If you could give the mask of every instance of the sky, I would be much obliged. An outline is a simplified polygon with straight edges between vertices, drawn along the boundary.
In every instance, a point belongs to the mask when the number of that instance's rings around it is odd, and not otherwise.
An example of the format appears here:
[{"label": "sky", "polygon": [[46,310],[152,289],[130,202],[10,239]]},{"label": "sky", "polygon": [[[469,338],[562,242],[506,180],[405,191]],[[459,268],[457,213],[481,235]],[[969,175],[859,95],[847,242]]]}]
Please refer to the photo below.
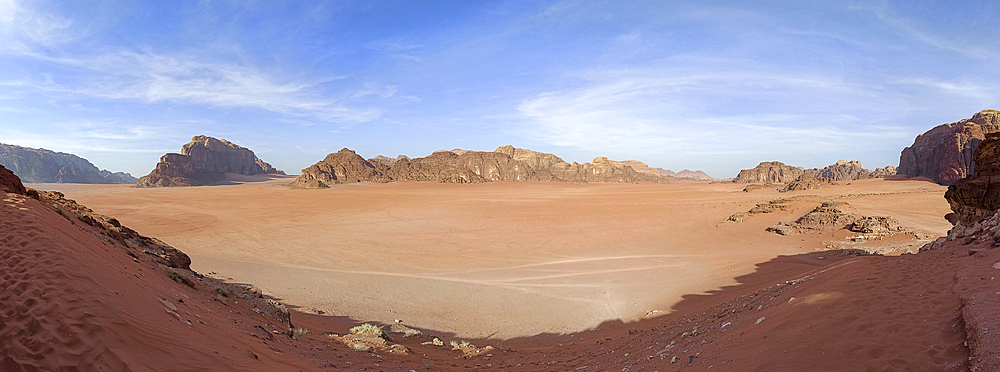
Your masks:
[{"label": "sky", "polygon": [[841,159],[860,160],[867,169],[898,164],[900,151],[933,126],[968,118],[982,109],[1000,109],[1000,1],[501,1],[36,1],[0,0],[0,142],[78,154],[101,168],[145,176],[165,152],[177,152],[193,136],[202,134],[226,139],[252,150],[262,159],[292,175],[346,146],[367,158],[378,155],[419,157],[444,148],[489,151],[505,144],[555,154],[568,161],[587,162],[600,155],[615,160],[637,159],[657,168],[702,170],[719,179],[766,160],[810,168],[827,166]]}]

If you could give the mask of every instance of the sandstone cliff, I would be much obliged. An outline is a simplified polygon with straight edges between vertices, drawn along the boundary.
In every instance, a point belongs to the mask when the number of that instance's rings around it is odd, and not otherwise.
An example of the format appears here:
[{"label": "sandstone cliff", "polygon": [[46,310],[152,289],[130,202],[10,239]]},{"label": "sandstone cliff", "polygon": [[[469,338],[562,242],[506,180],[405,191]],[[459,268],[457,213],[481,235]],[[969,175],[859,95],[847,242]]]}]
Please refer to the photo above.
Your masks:
[{"label": "sandstone cliff", "polygon": [[682,171],[675,173],[674,177],[678,179],[692,180],[701,181],[711,181],[715,179],[710,176],[701,170],[692,171],[687,169],[683,169]]},{"label": "sandstone cliff", "polygon": [[786,165],[780,162],[774,161],[772,162],[763,162],[754,168],[741,170],[737,177],[733,179],[733,183],[785,183],[793,181],[805,172],[803,168]]},{"label": "sandstone cliff", "polygon": [[163,155],[153,171],[139,179],[134,187],[146,188],[151,187],[172,187],[210,185],[222,180],[224,173],[234,173],[246,175],[267,174],[285,174],[260,159],[250,150],[227,141],[201,135],[193,137],[192,141],[182,146],[181,154],[171,153]]},{"label": "sandstone cliff", "polygon": [[[639,173],[625,162],[615,162],[603,157],[596,158],[590,163],[567,163],[556,155],[515,148],[511,146],[503,146],[492,152],[461,150],[440,150],[426,157],[411,159],[401,155],[395,159],[380,156],[367,160],[346,148],[303,170],[301,175],[288,186],[295,188],[320,188],[337,183],[409,181],[427,181],[453,183],[478,183],[500,181],[525,182],[544,182],[555,181],[575,183],[598,182],[665,182],[668,178],[652,173]],[[629,161],[644,165],[640,162]]]},{"label": "sandstone cliff", "polygon": [[945,196],[949,203],[953,212],[946,217],[952,224],[969,226],[978,222],[1000,210],[1000,188],[993,185],[1000,185],[1000,133],[988,133],[973,154],[973,160],[975,167],[974,173],[970,177],[959,179],[949,186]]},{"label": "sandstone cliff", "polygon": [[2,165],[0,165],[0,192],[20,194],[22,195],[26,194],[26,190],[18,176],[11,171],[7,169]]},{"label": "sandstone cliff", "polygon": [[22,181],[28,183],[76,183],[99,184],[119,184],[136,182],[136,178],[127,173],[121,172],[113,172],[99,169],[87,160],[72,154],[51,151],[44,149],[37,149],[12,145],[0,144],[0,164],[6,167],[19,176]]},{"label": "sandstone cliff", "polygon": [[976,114],[971,118],[952,123],[940,125],[916,137],[914,143],[901,151],[898,173],[911,177],[926,177],[945,186],[974,173],[973,153],[981,141],[985,138],[985,134],[1000,131],[1000,112],[993,110],[985,110]]},{"label": "sandstone cliff", "polygon": [[894,175],[896,170],[894,166],[888,166],[874,170],[870,170],[863,168],[861,162],[856,160],[848,161],[839,159],[836,163],[820,169],[815,168],[806,170],[806,172],[816,177],[828,178],[833,181],[849,181],[862,179],[879,178]]}]

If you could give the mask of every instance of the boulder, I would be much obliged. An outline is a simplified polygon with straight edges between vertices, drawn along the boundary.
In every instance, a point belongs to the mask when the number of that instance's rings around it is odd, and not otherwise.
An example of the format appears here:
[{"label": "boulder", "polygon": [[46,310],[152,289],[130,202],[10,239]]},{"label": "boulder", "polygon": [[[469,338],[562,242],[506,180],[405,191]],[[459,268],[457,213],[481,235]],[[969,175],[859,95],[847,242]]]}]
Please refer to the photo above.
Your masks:
[{"label": "boulder", "polygon": [[960,179],[972,175],[975,169],[974,152],[980,143],[986,138],[986,134],[1000,131],[1000,111],[992,110],[985,110],[976,114],[971,118],[952,123],[940,125],[916,137],[912,145],[902,150],[897,173],[911,177],[926,177],[940,184],[949,185]]},{"label": "boulder", "polygon": [[184,144],[180,153],[168,153],[162,156],[159,162],[149,174],[140,178],[136,183],[135,187],[143,188],[154,187],[175,187],[209,185],[222,181],[224,173],[233,173],[245,175],[270,174],[285,174],[259,158],[250,150],[225,140],[201,135],[193,137],[191,142]]},{"label": "boulder", "polygon": [[19,177],[2,165],[0,165],[0,191],[7,193],[14,193],[23,195],[27,195],[27,190],[23,185]]}]

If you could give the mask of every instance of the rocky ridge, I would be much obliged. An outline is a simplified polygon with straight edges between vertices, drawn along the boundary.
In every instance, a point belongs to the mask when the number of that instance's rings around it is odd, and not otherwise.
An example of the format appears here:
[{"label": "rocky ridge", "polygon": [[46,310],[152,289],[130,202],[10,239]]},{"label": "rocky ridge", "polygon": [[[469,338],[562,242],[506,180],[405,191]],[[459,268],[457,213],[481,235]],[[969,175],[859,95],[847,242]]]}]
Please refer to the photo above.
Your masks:
[{"label": "rocky ridge", "polygon": [[984,140],[987,133],[1000,131],[1000,110],[984,110],[977,113],[971,118],[940,125],[916,137],[912,145],[902,150],[897,172],[908,177],[925,177],[943,185],[949,185],[960,179],[972,175],[975,169],[974,152],[978,145]]},{"label": "rocky ridge", "polygon": [[[320,188],[339,183],[413,181],[429,181],[449,183],[478,183],[500,181],[527,182],[545,182],[556,181],[573,183],[604,182],[632,183],[639,182],[666,182],[668,178],[655,174],[652,169],[638,161],[616,162],[603,157],[596,158],[590,163],[569,163],[552,154],[516,148],[508,145],[491,152],[460,150],[441,150],[422,158],[411,158],[400,156],[394,159],[382,156],[366,160],[351,150],[346,148],[305,169],[289,186],[293,188]],[[632,165],[639,167],[643,172],[636,171]]]},{"label": "rocky ridge", "polygon": [[98,184],[123,184],[136,182],[136,178],[126,172],[115,172],[99,169],[87,160],[76,155],[43,149],[31,148],[13,145],[0,144],[0,164],[6,167],[18,175],[23,182],[30,183],[75,183]]},{"label": "rocky ridge", "polygon": [[826,178],[836,182],[841,181],[849,181],[863,179],[878,178],[882,178],[896,174],[896,168],[892,166],[888,166],[872,170],[864,169],[860,161],[854,160],[848,161],[839,159],[836,163],[823,168],[815,168],[806,170],[806,172],[818,178]]},{"label": "rocky ridge", "polygon": [[143,188],[211,185],[222,180],[224,173],[233,173],[245,175],[268,174],[285,174],[259,158],[250,150],[222,139],[199,135],[183,146],[180,154],[170,153],[163,155],[153,171],[139,179],[136,183],[135,187]]}]

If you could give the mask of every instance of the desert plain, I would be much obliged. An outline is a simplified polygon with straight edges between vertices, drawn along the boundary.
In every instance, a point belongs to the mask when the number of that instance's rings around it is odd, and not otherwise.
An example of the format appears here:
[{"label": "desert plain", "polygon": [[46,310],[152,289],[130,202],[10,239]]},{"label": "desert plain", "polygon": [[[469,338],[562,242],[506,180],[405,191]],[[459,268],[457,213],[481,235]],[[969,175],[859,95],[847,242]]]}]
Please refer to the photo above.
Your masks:
[{"label": "desert plain", "polygon": [[[943,197],[946,187],[922,180],[858,180],[806,191],[779,192],[771,188],[743,192],[744,184],[696,182],[618,184],[513,183],[455,184],[420,182],[342,184],[319,190],[294,190],[284,187],[293,176],[264,175],[234,178],[226,186],[138,189],[125,185],[29,184],[33,188],[57,191],[148,236],[154,236],[191,256],[194,271],[260,287],[264,293],[312,313],[387,323],[400,320],[411,326],[477,339],[572,333],[590,329],[609,321],[631,322],[670,313],[685,296],[708,293],[733,285],[776,257],[838,248],[891,247],[895,253],[916,252],[920,246],[946,233],[952,226],[942,217],[951,210]],[[862,216],[891,216],[915,233],[878,241],[859,241],[846,230],[779,235],[765,230],[768,226],[797,219],[827,200],[846,202],[850,211]],[[751,216],[742,222],[727,221],[728,216],[780,198],[790,208]],[[822,265],[816,255],[779,263],[800,270]],[[761,283],[740,283],[748,286],[773,284],[763,278]]]}]

